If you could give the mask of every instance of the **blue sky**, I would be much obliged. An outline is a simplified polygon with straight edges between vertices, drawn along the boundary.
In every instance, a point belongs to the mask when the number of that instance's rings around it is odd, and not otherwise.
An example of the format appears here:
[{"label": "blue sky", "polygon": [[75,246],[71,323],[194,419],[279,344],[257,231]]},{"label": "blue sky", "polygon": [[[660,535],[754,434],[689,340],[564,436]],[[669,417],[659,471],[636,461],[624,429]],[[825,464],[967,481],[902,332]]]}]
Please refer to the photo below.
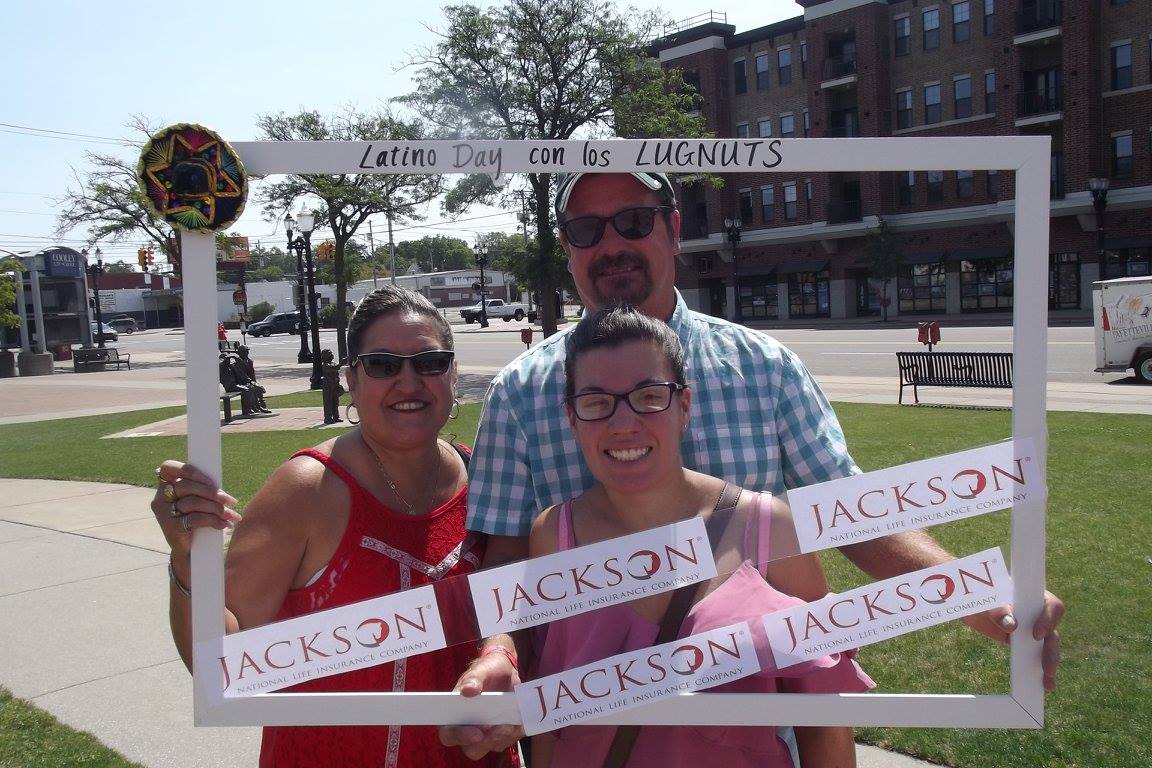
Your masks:
[{"label": "blue sky", "polygon": [[[412,50],[435,43],[432,29],[443,23],[438,3],[303,2],[292,0],[229,3],[206,0],[187,12],[163,3],[41,0],[11,3],[5,10],[6,34],[0,53],[5,79],[0,110],[0,248],[20,251],[57,242],[80,247],[86,234],[78,229],[57,240],[53,235],[58,200],[74,182],[73,173],[86,171],[85,151],[108,152],[134,158],[135,152],[104,140],[131,136],[126,124],[136,114],[156,123],[200,122],[232,141],[254,140],[256,115],[308,108],[332,113],[348,105],[370,111],[411,90],[410,71],[402,68]],[[668,19],[685,19],[710,10],[724,13],[740,32],[802,13],[791,0],[770,0],[756,4],[729,2],[730,8],[697,0],[642,0],[631,5],[661,10]],[[481,209],[464,216],[473,220],[448,223],[434,206],[427,211],[427,227],[397,233],[398,241],[439,232],[472,241],[482,231],[516,229],[515,217]],[[233,230],[260,241],[280,244],[283,229],[263,218],[252,201]],[[106,260],[134,262],[137,244],[100,244]],[[378,243],[384,227],[382,220],[375,227]]]}]

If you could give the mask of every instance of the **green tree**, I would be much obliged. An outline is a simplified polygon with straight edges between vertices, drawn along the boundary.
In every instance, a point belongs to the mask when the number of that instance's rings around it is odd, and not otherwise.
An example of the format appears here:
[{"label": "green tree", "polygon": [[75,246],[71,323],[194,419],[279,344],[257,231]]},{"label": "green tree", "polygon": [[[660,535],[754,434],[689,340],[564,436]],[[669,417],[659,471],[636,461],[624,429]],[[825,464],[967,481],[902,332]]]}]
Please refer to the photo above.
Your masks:
[{"label": "green tree", "polygon": [[882,283],[881,305],[883,322],[887,322],[889,301],[888,288],[891,280],[897,277],[904,262],[903,245],[899,237],[892,233],[885,218],[880,218],[877,229],[868,234],[867,251],[868,256],[867,260],[871,278],[878,280]]},{"label": "green tree", "polygon": [[[434,125],[443,136],[476,139],[566,140],[578,135],[597,136],[671,130],[686,136],[704,135],[703,121],[684,112],[683,78],[663,73],[644,52],[657,27],[656,14],[621,13],[611,0],[507,0],[486,10],[466,3],[444,7],[447,26],[434,46],[414,53],[416,90],[401,99]],[[536,231],[536,269],[531,279],[542,300],[541,315],[545,336],[555,332],[554,293],[566,273],[554,230],[550,201],[550,174],[527,174],[529,212]],[[475,200],[494,201],[499,194],[489,177],[470,177],[453,189],[444,203],[448,212],[458,212]],[[500,202],[512,206],[510,195]]]},{"label": "green tree", "polygon": [[434,235],[395,244],[399,272],[404,273],[399,265],[402,257],[406,267],[411,264],[415,264],[420,272],[443,271],[475,267],[475,258],[473,250],[464,240],[444,235]]},{"label": "green tree", "polygon": [[129,263],[121,261],[106,263],[105,266],[105,272],[109,273],[120,274],[132,273],[137,270]]},{"label": "green tree", "polygon": [[[261,191],[261,201],[268,219],[279,219],[289,212],[297,200],[316,200],[317,228],[327,225],[335,245],[333,269],[336,276],[338,357],[342,361],[347,357],[346,266],[347,245],[360,226],[372,215],[384,213],[394,222],[418,221],[420,207],[441,194],[440,176],[368,174],[303,174],[290,176],[264,186]],[[304,111],[295,115],[280,114],[259,116],[257,123],[265,139],[280,141],[309,141],[416,140],[424,138],[422,126],[417,122],[406,122],[395,118],[387,112],[364,114],[348,109],[342,114],[328,118],[315,111]]]},{"label": "green tree", "polygon": [[20,324],[20,315],[12,310],[16,305],[16,275],[21,271],[22,267],[20,260],[14,256],[0,257],[0,328],[17,328]]},{"label": "green tree", "polygon": [[270,302],[263,301],[249,307],[247,317],[250,323],[265,319],[269,315],[276,309]]}]

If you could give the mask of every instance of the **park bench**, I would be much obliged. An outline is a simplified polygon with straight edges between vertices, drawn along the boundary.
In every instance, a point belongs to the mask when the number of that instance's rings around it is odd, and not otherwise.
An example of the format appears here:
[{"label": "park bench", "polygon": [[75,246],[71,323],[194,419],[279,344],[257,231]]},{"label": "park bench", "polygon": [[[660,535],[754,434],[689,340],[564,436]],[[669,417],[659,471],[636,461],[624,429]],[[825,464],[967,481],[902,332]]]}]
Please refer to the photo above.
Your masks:
[{"label": "park bench", "polygon": [[900,380],[900,392],[898,402],[902,405],[903,389],[908,386],[913,387],[914,401],[919,405],[918,386],[1013,388],[1012,367],[1012,353],[1004,352],[897,352]]},{"label": "park bench", "polygon": [[105,370],[107,365],[115,365],[118,371],[123,364],[130,370],[130,354],[121,355],[116,348],[109,347],[107,348],[86,348],[76,349],[72,351],[74,367],[74,372],[80,372],[84,370]]},{"label": "park bench", "polygon": [[231,399],[240,398],[242,409],[241,415],[248,418],[254,414],[249,405],[248,399],[243,392],[237,391],[226,392],[220,394],[220,398],[224,413],[222,424],[229,424],[233,417],[232,414]]}]

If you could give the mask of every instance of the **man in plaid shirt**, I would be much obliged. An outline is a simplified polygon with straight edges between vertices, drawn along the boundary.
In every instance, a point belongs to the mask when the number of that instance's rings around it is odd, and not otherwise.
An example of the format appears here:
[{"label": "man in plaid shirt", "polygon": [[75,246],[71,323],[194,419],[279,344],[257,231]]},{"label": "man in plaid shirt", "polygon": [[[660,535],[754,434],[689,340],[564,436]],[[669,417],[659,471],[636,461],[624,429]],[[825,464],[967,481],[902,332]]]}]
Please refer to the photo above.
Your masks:
[{"label": "man in plaid shirt", "polygon": [[[559,174],[556,207],[562,242],[577,289],[588,311],[623,301],[669,323],[685,349],[687,381],[693,392],[693,420],[682,441],[684,466],[747,488],[781,494],[786,490],[860,472],[848,453],[842,430],[824,395],[796,356],[766,334],[688,309],[674,286],[675,259],[679,251],[680,216],[668,177],[654,173]],[[565,335],[562,331],[519,356],[495,378],[488,393],[469,473],[469,528],[489,535],[485,568],[525,558],[531,522],[542,509],[578,495],[593,483],[568,424],[564,404]],[[840,548],[862,571],[879,580],[954,559],[925,532],[911,531]],[[467,696],[486,690],[508,690],[519,678],[505,654],[487,653],[475,661],[456,687]],[[441,729],[444,743],[462,745],[469,756],[478,756],[517,735],[514,728],[457,727]],[[1060,600],[1051,594],[1032,634],[1044,640],[1045,687],[1053,687],[1060,642],[1055,627],[1064,611]],[[1001,607],[965,620],[973,629],[1003,642],[1017,626],[1009,608]],[[503,636],[486,641],[513,649],[509,637]]]}]

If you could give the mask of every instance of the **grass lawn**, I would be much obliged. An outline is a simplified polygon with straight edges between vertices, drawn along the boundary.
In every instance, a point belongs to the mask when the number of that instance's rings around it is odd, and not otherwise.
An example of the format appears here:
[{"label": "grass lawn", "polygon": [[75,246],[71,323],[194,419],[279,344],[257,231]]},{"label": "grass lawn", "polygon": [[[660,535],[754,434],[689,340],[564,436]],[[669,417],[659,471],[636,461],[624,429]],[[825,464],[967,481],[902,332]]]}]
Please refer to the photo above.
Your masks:
[{"label": "grass lawn", "polygon": [[84,766],[94,768],[139,768],[139,764],[131,762],[104,746],[94,736],[73,730],[59,723],[55,718],[24,701],[13,697],[7,690],[0,688],[0,768],[59,768],[63,766]]},{"label": "grass lawn", "polygon": [[[1152,611],[1147,607],[1152,570],[1152,519],[1147,510],[1149,468],[1152,464],[1152,417],[1105,414],[1050,413],[1049,422],[1048,586],[1070,606],[1062,628],[1064,658],[1056,692],[1048,697],[1045,729],[1038,731],[922,729],[859,729],[859,738],[939,763],[964,768],[1034,768],[1041,765],[1077,768],[1145,768],[1152,764],[1152,711],[1145,688],[1152,677]],[[0,427],[0,475],[151,484],[153,468],[160,459],[184,454],[183,437],[100,440],[101,436],[175,415],[179,409],[158,410]],[[956,624],[921,631],[862,650],[861,661],[885,692],[1000,693],[1008,691],[1007,652]],[[1009,413],[839,403],[837,407],[856,460],[868,470],[987,443],[1010,435]],[[224,486],[243,501],[251,497],[262,479],[292,451],[327,439],[331,432],[308,431],[225,435]],[[998,513],[933,528],[932,533],[956,554],[968,554],[996,544],[1008,549],[1008,513]],[[840,555],[828,552],[825,561],[835,590],[858,585],[866,580]],[[465,443],[473,436],[480,406],[471,403],[449,427]],[[270,398],[274,408],[320,403],[318,392]],[[0,744],[13,738],[5,725],[0,730]]]}]

